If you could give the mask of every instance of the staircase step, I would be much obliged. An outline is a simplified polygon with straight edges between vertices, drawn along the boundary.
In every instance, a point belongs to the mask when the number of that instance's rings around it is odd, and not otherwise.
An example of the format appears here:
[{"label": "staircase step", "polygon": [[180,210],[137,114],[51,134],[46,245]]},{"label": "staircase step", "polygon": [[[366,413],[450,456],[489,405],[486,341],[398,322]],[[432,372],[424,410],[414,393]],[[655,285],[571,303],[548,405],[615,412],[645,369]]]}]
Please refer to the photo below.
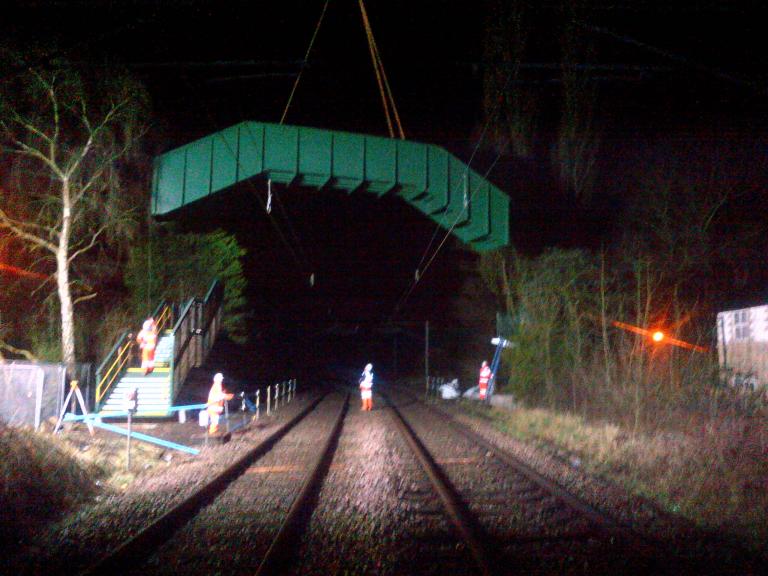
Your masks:
[{"label": "staircase step", "polygon": [[125,378],[115,385],[115,389],[123,389],[134,386],[139,387],[149,387],[147,388],[169,386],[170,380],[165,378],[161,379],[153,379],[131,378]]},{"label": "staircase step", "polygon": [[[148,395],[140,396],[138,401],[140,405],[147,402],[161,402],[168,403],[172,400],[169,395],[157,395]],[[124,406],[124,398],[112,398],[103,404],[103,406]]]},{"label": "staircase step", "polygon": [[[154,370],[147,376],[153,376],[159,374],[163,374],[167,375],[170,371],[170,367],[166,366],[155,366]],[[133,367],[129,368],[125,371],[129,374],[138,374],[143,375],[144,369],[139,367]]]}]

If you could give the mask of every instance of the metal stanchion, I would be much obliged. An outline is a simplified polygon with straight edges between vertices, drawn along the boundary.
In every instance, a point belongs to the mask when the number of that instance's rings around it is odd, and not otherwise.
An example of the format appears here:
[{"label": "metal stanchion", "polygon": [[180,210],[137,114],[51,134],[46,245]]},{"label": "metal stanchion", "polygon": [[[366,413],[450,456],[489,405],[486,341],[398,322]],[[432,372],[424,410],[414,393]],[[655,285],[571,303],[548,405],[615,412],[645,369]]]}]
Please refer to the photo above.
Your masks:
[{"label": "metal stanchion", "polygon": [[260,390],[257,389],[256,394],[256,416],[257,420],[259,419],[260,415]]},{"label": "metal stanchion", "polygon": [[132,412],[129,410],[127,418],[127,444],[126,449],[127,453],[126,460],[126,469],[130,471],[131,461],[131,440],[132,418]]},{"label": "metal stanchion", "polygon": [[127,453],[126,458],[126,469],[130,471],[131,463],[131,442],[132,420],[132,415],[137,409],[138,391],[136,387],[132,387],[128,392],[125,399],[125,406],[128,412],[127,419],[127,442],[126,449]]},{"label": "metal stanchion", "polygon": [[269,417],[271,410],[271,386],[267,386],[267,414]]}]

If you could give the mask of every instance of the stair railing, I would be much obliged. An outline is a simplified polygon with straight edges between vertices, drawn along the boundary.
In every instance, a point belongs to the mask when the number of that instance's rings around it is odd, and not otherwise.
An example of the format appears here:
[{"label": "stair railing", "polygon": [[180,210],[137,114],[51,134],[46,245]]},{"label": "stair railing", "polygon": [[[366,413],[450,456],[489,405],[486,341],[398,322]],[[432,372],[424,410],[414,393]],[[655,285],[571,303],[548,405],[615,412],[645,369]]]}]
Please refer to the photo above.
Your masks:
[{"label": "stair railing", "polygon": [[99,366],[96,372],[96,379],[95,400],[96,410],[100,409],[100,403],[106,394],[115,382],[123,373],[131,358],[131,353],[133,342],[133,334],[126,331],[120,336],[108,355],[105,358]]},{"label": "stair railing", "polygon": [[223,294],[223,284],[217,280],[213,281],[204,299],[194,298],[190,299],[183,308],[173,328],[173,353],[171,363],[171,370],[173,381],[173,393],[174,397],[191,369],[202,364],[214,343],[221,325]]},{"label": "stair railing", "polygon": [[221,326],[223,308],[224,286],[220,281],[214,280],[209,289],[202,303],[202,310],[200,328],[198,332],[200,343],[200,353],[195,366],[200,366],[206,358],[216,339]]},{"label": "stair railing", "polygon": [[155,321],[157,331],[159,336],[163,330],[173,326],[173,308],[171,304],[164,300],[158,304],[158,305],[152,315],[152,317]]},{"label": "stair railing", "polygon": [[193,298],[186,303],[173,327],[173,353],[171,357],[170,372],[172,375],[172,399],[176,394],[181,384],[185,379],[193,365],[190,343],[194,335],[194,325],[195,299]]}]

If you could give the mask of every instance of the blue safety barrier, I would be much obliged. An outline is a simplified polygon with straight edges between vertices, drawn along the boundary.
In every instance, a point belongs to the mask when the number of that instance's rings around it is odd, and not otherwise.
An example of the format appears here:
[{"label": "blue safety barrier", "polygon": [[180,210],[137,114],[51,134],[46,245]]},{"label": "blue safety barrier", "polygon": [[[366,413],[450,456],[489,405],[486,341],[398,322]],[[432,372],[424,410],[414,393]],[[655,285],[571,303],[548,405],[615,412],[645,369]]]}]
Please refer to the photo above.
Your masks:
[{"label": "blue safety barrier", "polygon": [[188,410],[203,409],[207,408],[207,404],[192,404],[194,405],[174,406],[169,408],[168,411],[171,412],[184,410]]},{"label": "blue safety barrier", "polygon": [[[195,455],[199,454],[199,450],[159,438],[136,432],[131,431],[131,437],[140,440],[159,445],[165,447],[180,451]],[[128,430],[117,426],[96,421],[92,424],[97,427],[123,435],[128,435]]]},{"label": "blue safety barrier", "polygon": [[70,413],[65,414],[63,420],[68,422],[73,421],[98,420],[105,418],[109,418],[120,417],[127,418],[129,412],[117,412],[113,413],[108,413],[103,414],[97,413],[92,413],[84,415],[74,415]]}]

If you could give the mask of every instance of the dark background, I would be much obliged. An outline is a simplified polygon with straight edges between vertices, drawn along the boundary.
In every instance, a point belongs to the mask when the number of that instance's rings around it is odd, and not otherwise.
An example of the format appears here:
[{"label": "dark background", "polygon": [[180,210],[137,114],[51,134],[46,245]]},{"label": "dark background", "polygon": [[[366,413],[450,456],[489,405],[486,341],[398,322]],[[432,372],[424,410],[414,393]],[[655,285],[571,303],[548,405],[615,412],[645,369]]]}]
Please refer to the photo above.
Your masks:
[{"label": "dark background", "polygon": [[[272,217],[265,215],[266,184],[257,180],[190,209],[181,219],[192,230],[223,228],[235,232],[248,252],[245,263],[255,321],[254,346],[282,362],[361,365],[370,359],[385,372],[394,372],[393,340],[379,330],[386,319],[400,321],[401,366],[417,367],[422,349],[422,322],[430,320],[436,345],[455,330],[454,300],[476,256],[451,238],[413,291],[414,274],[432,239],[439,243],[445,235],[430,220],[395,198],[279,187]],[[126,65],[145,82],[153,101],[153,129],[147,142],[152,153],[160,153],[245,119],[278,122],[323,6],[323,1],[208,2],[179,0],[166,2],[11,2],[1,28],[8,42],[51,42],[91,66]],[[511,235],[515,247],[531,255],[550,245],[598,247],[615,233],[615,216],[625,199],[615,192],[600,194],[585,208],[559,192],[548,158],[560,112],[560,3],[531,3],[528,54],[518,81],[536,88],[540,137],[531,158],[521,160],[497,153],[483,131],[486,118],[482,106],[484,70],[500,63],[483,61],[488,2],[368,1],[366,5],[408,139],[441,144],[482,174],[493,164],[489,178],[512,198]],[[598,87],[598,118],[603,138],[599,160],[602,174],[619,181],[634,168],[638,149],[670,133],[735,138],[766,130],[766,46],[758,2],[595,2],[583,27],[594,43],[594,56],[586,62]],[[331,0],[287,117],[286,123],[383,135],[387,132],[357,1]],[[478,310],[491,332],[494,320],[487,310]]]}]

